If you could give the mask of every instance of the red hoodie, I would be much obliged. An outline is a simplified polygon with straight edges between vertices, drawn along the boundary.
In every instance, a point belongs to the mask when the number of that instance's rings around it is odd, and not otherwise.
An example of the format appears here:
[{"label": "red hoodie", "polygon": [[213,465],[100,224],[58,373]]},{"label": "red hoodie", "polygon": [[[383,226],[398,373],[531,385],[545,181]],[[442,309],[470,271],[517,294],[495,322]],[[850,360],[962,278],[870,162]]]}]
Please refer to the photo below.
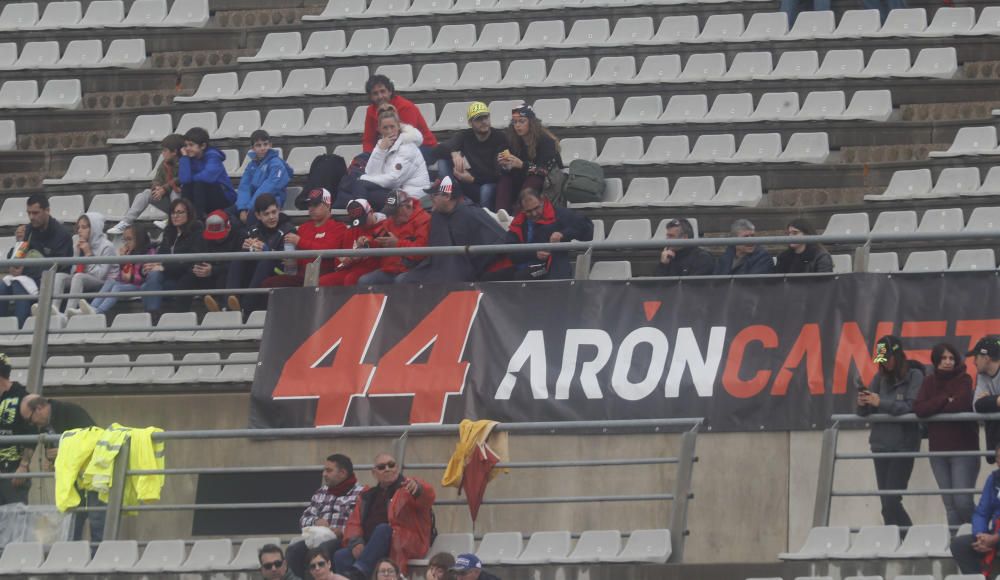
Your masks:
[{"label": "red hoodie", "polygon": [[[395,107],[402,122],[411,125],[421,132],[423,139],[422,146],[434,147],[438,144],[437,139],[431,131],[416,104],[397,94],[388,102]],[[372,104],[367,107],[363,137],[363,151],[369,153],[373,151],[379,137],[377,113],[376,105]]]},{"label": "red hoodie", "polygon": [[[431,217],[429,213],[422,208],[419,200],[411,200],[413,212],[410,218],[406,223],[399,225],[393,220],[387,220],[388,230],[398,239],[397,247],[426,247],[428,243],[429,228]],[[411,256],[388,256],[381,259],[380,269],[385,272],[395,274],[405,272],[425,258],[424,254]]]}]

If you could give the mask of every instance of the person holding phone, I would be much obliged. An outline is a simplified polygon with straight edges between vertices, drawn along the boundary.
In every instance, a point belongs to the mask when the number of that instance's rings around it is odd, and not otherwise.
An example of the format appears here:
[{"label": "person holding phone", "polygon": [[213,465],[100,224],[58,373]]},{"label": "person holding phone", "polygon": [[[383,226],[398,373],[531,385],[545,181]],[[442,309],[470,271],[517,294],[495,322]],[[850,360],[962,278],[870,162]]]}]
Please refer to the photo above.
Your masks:
[{"label": "person holding phone", "polygon": [[[859,391],[857,398],[857,413],[862,416],[882,413],[895,416],[911,413],[923,380],[924,373],[920,364],[908,360],[899,337],[888,335],[879,339],[876,345],[873,360],[878,366],[878,371],[867,388]],[[920,446],[919,426],[914,423],[874,423],[871,427],[869,442],[872,453],[909,452],[919,451]],[[914,462],[914,458],[883,458],[875,457],[874,462],[877,485],[879,490],[898,490],[907,488]],[[898,495],[880,496],[883,520],[886,525],[911,526],[912,522],[902,503],[902,496]]]}]

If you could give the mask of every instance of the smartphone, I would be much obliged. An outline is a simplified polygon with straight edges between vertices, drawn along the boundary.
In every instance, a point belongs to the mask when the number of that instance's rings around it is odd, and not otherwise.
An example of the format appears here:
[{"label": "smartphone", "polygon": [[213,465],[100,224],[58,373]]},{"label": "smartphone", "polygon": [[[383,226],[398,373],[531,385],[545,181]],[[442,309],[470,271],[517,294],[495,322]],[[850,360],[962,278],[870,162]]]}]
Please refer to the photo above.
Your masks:
[{"label": "smartphone", "polygon": [[857,387],[859,394],[868,391],[868,388],[859,378],[855,378],[855,383]]}]

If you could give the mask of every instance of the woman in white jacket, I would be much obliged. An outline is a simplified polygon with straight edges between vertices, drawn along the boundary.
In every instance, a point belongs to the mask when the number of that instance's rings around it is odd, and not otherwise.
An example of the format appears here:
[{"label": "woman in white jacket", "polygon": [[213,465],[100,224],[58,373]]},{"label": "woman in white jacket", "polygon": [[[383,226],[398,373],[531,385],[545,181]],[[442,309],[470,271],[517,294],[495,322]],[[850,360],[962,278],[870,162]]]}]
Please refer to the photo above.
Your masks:
[{"label": "woman in white jacket", "polygon": [[[114,245],[108,239],[104,232],[105,216],[96,212],[88,212],[79,217],[77,223],[77,234],[74,238],[74,257],[86,257],[95,256],[112,257],[117,255]],[[73,266],[69,273],[58,273],[55,279],[55,288],[57,292],[64,292],[68,289],[70,293],[76,293],[98,291],[103,287],[105,281],[117,275],[119,265],[105,264],[78,264]],[[81,312],[76,308],[80,300],[75,298],[67,299],[66,312],[70,316]]]},{"label": "woman in white jacket", "polygon": [[396,109],[391,106],[386,106],[379,110],[378,120],[381,137],[366,164],[365,174],[355,182],[352,193],[353,197],[366,199],[376,211],[380,211],[387,198],[393,191],[404,190],[413,200],[426,196],[425,190],[430,184],[428,171],[422,154],[418,148],[422,138],[415,143],[412,136],[414,132],[419,138],[419,132],[406,130],[400,121]]}]

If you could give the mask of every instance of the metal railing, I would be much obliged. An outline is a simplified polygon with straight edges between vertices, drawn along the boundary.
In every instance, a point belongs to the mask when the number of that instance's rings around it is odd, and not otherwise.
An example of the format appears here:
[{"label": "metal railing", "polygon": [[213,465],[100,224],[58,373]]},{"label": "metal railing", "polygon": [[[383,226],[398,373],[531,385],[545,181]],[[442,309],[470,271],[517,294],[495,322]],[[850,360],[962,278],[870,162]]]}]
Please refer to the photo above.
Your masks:
[{"label": "metal railing", "polygon": [[870,453],[838,453],[837,449],[841,424],[850,425],[861,425],[873,423],[893,423],[972,422],[1000,420],[1000,413],[988,414],[969,413],[941,414],[919,419],[914,413],[897,416],[877,414],[865,416],[849,414],[831,415],[831,425],[823,433],[812,527],[829,526],[832,501],[833,497],[868,497],[897,495],[904,496],[953,495],[979,494],[981,489],[925,489],[879,490],[867,489],[843,491],[834,489],[834,476],[837,461],[900,458],[962,457],[993,457],[996,451],[900,452]]},{"label": "metal railing", "polygon": [[[200,296],[214,292],[238,295],[269,294],[273,289],[245,288],[206,290],[172,290],[76,293],[56,292],[54,288],[55,269],[60,266],[103,263],[119,264],[216,262],[297,259],[313,259],[306,271],[304,286],[317,286],[320,261],[326,258],[350,257],[355,258],[422,255],[475,255],[546,251],[578,252],[585,270],[589,273],[590,258],[595,251],[652,250],[668,247],[711,246],[730,246],[747,244],[747,238],[727,238],[666,239],[583,242],[577,241],[556,243],[408,248],[387,248],[183,254],[177,255],[101,256],[65,258],[0,259],[0,270],[12,266],[46,267],[41,279],[37,296],[3,296],[4,301],[38,301],[40,307],[33,331],[17,331],[9,334],[32,336],[26,387],[33,393],[42,393],[51,317],[51,306],[54,300],[110,297],[127,298],[157,296],[167,297]],[[765,236],[753,238],[753,244],[774,245],[794,243],[859,244],[855,252],[854,271],[864,271],[872,243],[922,241],[999,240],[999,231],[964,231],[960,232],[914,233],[880,233],[810,236]],[[261,328],[256,325],[235,327],[218,325],[212,326],[157,328],[150,327],[148,331],[252,330]],[[96,332],[91,329],[60,329],[60,334],[86,334]],[[140,332],[144,329],[107,328],[99,332],[108,333]],[[808,274],[775,275],[754,275],[753,277],[787,277],[816,276]],[[98,369],[108,363],[100,363],[91,366]],[[174,366],[184,366],[179,361]]]},{"label": "metal railing", "polygon": [[[687,534],[688,503],[693,497],[692,482],[697,437],[703,418],[650,419],[615,421],[578,421],[499,424],[495,430],[515,434],[563,435],[573,433],[584,435],[605,435],[616,432],[680,435],[679,450],[677,456],[540,461],[514,461],[498,464],[497,468],[518,469],[545,469],[675,465],[676,469],[673,488],[663,493],[547,496],[494,498],[484,499],[483,505],[541,505],[605,502],[671,502],[668,527],[671,531],[672,559],[682,561]],[[152,512],[210,510],[288,509],[308,507],[308,502],[266,502],[123,505],[125,483],[128,476],[161,474],[166,476],[216,474],[271,473],[312,469],[321,470],[323,466],[267,466],[187,467],[156,470],[133,470],[128,467],[130,441],[126,438],[116,458],[107,507],[75,508],[74,512],[107,510],[104,539],[110,540],[120,539],[122,512]],[[412,470],[444,470],[446,463],[405,463],[406,445],[411,436],[458,436],[458,425],[416,425],[407,426],[167,431],[151,435],[154,441],[241,439],[260,440],[336,439],[366,437],[395,437],[392,452],[401,464]],[[59,435],[0,436],[0,445],[50,443],[58,442]],[[25,474],[0,474],[0,479],[29,478],[52,478],[55,474],[48,472],[30,472]],[[459,506],[467,504],[465,500],[436,500],[435,506]],[[363,469],[371,465],[356,464],[355,469]]]}]

